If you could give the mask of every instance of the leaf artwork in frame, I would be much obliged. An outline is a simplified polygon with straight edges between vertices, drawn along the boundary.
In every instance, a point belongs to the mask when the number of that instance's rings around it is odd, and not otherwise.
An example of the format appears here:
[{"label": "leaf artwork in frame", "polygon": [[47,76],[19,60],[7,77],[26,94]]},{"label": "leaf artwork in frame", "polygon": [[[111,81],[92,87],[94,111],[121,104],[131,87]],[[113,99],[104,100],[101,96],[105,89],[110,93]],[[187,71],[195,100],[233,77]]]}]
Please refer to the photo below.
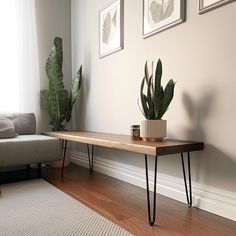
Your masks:
[{"label": "leaf artwork in frame", "polygon": [[102,25],[102,40],[104,44],[109,44],[114,38],[117,32],[117,24],[116,26],[117,18],[116,20],[117,14],[117,8],[114,9],[114,14],[112,17],[110,12],[107,13],[104,17]]},{"label": "leaf artwork in frame", "polygon": [[181,23],[185,21],[185,0],[143,0],[143,19],[142,32],[143,38],[145,38],[174,26]]},{"label": "leaf artwork in frame", "polygon": [[152,0],[149,9],[150,7],[151,18],[153,22],[157,24],[159,22],[169,17],[173,14],[174,8],[174,0],[170,0],[164,1],[164,0],[160,3],[154,0]]},{"label": "leaf artwork in frame", "polygon": [[102,9],[99,13],[99,56],[102,57],[106,56],[123,48],[123,0],[116,0],[111,3],[106,7]]}]

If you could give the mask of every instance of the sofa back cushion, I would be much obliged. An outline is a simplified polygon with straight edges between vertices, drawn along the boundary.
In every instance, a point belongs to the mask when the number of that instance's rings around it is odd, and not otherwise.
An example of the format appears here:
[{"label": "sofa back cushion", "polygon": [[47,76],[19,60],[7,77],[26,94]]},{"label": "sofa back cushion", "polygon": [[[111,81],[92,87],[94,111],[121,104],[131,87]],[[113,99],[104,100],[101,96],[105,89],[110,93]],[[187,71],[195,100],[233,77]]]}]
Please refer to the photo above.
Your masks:
[{"label": "sofa back cushion", "polygon": [[5,117],[9,119],[14,123],[15,129],[15,133],[19,135],[26,135],[35,134],[36,130],[36,119],[34,113],[15,113],[11,114],[1,114],[0,117]]},{"label": "sofa back cushion", "polygon": [[13,121],[6,117],[0,117],[0,139],[10,138],[14,138],[16,136],[15,131],[15,127]]},{"label": "sofa back cushion", "polygon": [[16,134],[22,135],[26,135],[35,134],[36,130],[36,119],[34,113],[15,113],[17,114],[12,114],[11,118],[14,123],[15,127],[15,130]]}]

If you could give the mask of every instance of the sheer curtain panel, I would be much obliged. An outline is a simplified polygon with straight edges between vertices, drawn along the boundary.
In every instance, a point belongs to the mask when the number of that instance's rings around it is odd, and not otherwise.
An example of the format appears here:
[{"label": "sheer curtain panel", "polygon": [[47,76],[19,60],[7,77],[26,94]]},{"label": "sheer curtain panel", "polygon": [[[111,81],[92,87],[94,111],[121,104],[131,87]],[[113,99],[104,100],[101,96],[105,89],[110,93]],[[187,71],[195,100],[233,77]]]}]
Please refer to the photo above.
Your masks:
[{"label": "sheer curtain panel", "polygon": [[34,112],[37,116],[39,113],[39,95],[40,85],[39,76],[38,57],[37,34],[35,8],[35,0],[0,0],[0,28],[1,30],[0,45],[0,113],[5,112]]}]

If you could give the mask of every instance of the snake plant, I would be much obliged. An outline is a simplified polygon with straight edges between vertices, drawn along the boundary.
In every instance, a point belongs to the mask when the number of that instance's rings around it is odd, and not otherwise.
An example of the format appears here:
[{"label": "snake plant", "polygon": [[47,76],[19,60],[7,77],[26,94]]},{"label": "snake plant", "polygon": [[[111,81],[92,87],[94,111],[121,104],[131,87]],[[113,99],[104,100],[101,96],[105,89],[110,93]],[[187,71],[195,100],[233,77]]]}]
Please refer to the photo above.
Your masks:
[{"label": "snake plant", "polygon": [[75,102],[78,94],[81,87],[82,77],[82,65],[79,69],[71,83],[71,87],[69,91],[64,88],[62,67],[63,63],[63,56],[62,39],[58,37],[55,37],[53,46],[52,47],[45,66],[46,73],[49,81],[49,89],[41,90],[40,93],[40,102],[42,109],[48,113],[49,117],[49,123],[52,127],[52,130],[57,131],[64,130],[68,122],[70,122],[72,109]]},{"label": "snake plant", "polygon": [[[144,77],[141,84],[140,95],[141,102],[142,106],[142,110],[141,110],[146,119],[151,120],[160,120],[168,108],[172,100],[174,95],[174,91],[175,83],[172,79],[168,82],[164,90],[162,84],[161,86],[162,72],[162,63],[160,59],[159,59],[156,66],[155,75],[155,79],[151,73],[150,77],[149,74],[147,62],[145,63],[144,72]],[[146,94],[144,91],[145,87],[146,89]]]}]

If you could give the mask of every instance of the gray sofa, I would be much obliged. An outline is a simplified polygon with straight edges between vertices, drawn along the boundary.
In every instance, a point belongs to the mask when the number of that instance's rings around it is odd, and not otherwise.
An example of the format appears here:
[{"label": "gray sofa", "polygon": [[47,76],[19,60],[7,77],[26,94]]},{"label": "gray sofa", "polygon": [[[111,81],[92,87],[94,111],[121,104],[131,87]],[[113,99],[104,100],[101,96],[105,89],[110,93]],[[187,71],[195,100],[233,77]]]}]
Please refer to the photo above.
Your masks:
[{"label": "gray sofa", "polygon": [[60,140],[55,138],[36,134],[36,121],[34,113],[16,113],[5,115],[1,114],[0,117],[0,168],[1,168],[25,165],[28,167],[32,164],[38,164],[38,167],[41,167],[41,162],[47,162],[59,160],[61,159],[61,145]]}]

